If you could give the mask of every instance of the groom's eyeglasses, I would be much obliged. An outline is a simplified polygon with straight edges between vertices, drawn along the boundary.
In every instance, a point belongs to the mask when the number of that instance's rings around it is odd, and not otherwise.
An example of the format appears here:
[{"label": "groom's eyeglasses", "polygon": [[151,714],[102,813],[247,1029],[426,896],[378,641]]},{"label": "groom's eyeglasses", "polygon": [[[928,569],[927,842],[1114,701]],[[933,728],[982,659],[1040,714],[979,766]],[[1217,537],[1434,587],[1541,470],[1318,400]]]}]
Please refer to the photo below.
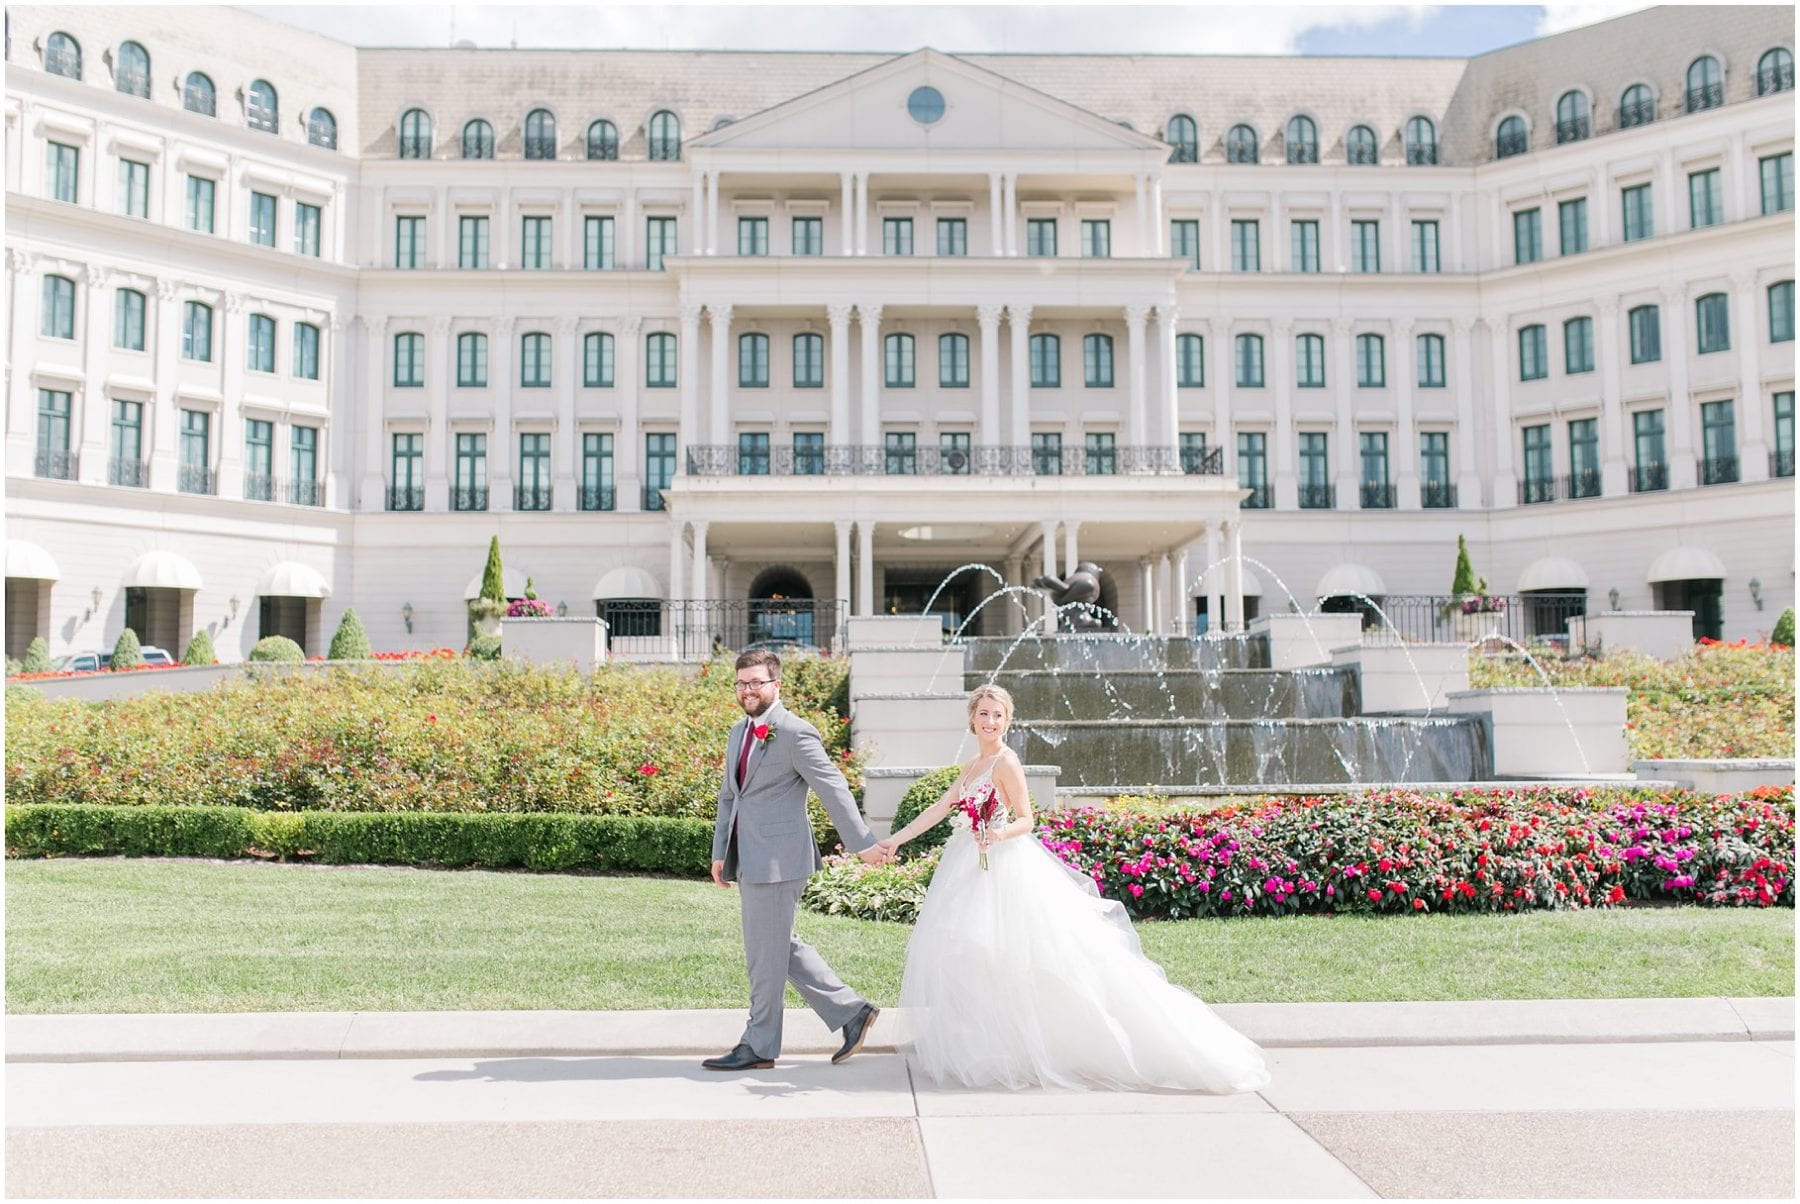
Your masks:
[{"label": "groom's eyeglasses", "polygon": [[735,683],[735,689],[737,693],[754,692],[759,692],[765,687],[774,683],[777,679],[763,679],[759,680],[740,680]]}]

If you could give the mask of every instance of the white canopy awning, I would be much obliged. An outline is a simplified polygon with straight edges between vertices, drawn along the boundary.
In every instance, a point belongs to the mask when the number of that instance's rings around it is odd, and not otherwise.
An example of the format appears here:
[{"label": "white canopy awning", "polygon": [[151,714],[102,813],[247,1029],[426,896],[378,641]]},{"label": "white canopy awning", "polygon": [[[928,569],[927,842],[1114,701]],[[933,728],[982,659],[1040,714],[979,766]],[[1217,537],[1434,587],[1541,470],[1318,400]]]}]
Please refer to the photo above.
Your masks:
[{"label": "white canopy awning", "polygon": [[306,565],[291,561],[284,561],[270,569],[263,577],[257,588],[258,596],[298,597],[324,599],[330,596],[331,588],[320,573]]},{"label": "white canopy awning", "polygon": [[190,561],[176,553],[167,551],[154,551],[142,555],[127,568],[120,584],[125,587],[163,588],[196,591],[203,588],[202,578]]},{"label": "white canopy awning", "polygon": [[1652,584],[1674,580],[1723,579],[1727,576],[1725,567],[1718,557],[1707,549],[1691,547],[1674,547],[1666,550],[1655,559],[1647,572],[1646,581]]},{"label": "white canopy awning", "polygon": [[[1215,593],[1223,594],[1228,579],[1226,566],[1222,563],[1209,567],[1193,591],[1193,597],[1208,596]],[[1259,579],[1250,568],[1244,567],[1241,571],[1242,596],[1260,596],[1264,593]]]},{"label": "white canopy awning", "polygon": [[1387,592],[1384,582],[1374,570],[1364,565],[1346,562],[1338,565],[1326,573],[1319,581],[1312,595],[1316,598],[1326,598],[1338,596],[1363,595],[1373,598],[1384,596]]},{"label": "white canopy awning", "polygon": [[[503,590],[507,598],[520,598],[524,596],[528,574],[520,570],[502,565]],[[464,596],[465,601],[471,601],[479,597],[485,568],[475,574],[465,587]]]},{"label": "white canopy awning", "polygon": [[1521,593],[1538,590],[1586,590],[1589,585],[1588,575],[1578,563],[1562,557],[1545,557],[1534,561],[1523,570],[1519,579],[1516,592]]},{"label": "white canopy awning", "polygon": [[663,599],[665,590],[650,572],[637,566],[619,565],[609,570],[595,583],[591,595],[595,599]]},{"label": "white canopy awning", "polygon": [[5,543],[5,577],[10,578],[20,578],[56,581],[60,579],[59,570],[51,556],[39,546],[22,540],[7,539]]}]

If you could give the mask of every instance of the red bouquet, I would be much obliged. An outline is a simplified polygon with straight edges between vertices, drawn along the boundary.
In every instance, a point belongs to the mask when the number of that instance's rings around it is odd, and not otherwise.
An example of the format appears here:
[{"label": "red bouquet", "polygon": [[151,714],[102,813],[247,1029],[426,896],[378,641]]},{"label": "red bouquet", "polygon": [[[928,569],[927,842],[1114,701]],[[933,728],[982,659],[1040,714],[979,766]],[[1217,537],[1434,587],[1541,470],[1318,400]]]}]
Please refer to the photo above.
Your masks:
[{"label": "red bouquet", "polygon": [[972,834],[978,845],[980,867],[984,870],[988,869],[987,857],[988,831],[999,810],[999,804],[992,782],[983,785],[977,793],[960,800],[960,805],[970,821]]}]

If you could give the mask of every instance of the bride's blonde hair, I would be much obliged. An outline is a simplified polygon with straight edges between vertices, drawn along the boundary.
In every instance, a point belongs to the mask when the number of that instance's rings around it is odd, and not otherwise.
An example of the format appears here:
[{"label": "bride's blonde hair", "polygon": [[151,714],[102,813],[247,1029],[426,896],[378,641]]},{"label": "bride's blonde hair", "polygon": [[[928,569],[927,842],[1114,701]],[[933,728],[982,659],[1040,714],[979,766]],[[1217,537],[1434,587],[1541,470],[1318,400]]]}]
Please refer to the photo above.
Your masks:
[{"label": "bride's blonde hair", "polygon": [[981,702],[985,699],[990,699],[999,704],[1004,714],[1002,729],[1009,728],[1013,718],[1014,708],[1012,696],[1005,688],[989,683],[977,687],[968,695],[967,708],[970,732],[974,731],[974,715]]}]

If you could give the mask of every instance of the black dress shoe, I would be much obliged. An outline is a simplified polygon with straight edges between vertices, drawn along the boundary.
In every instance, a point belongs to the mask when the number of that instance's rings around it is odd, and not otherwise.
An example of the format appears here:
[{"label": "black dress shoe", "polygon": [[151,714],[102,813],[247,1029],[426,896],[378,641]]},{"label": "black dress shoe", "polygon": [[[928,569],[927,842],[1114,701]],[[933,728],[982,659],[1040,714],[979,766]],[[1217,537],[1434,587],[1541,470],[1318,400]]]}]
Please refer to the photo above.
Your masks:
[{"label": "black dress shoe", "polygon": [[730,1052],[721,1056],[704,1060],[702,1064],[704,1068],[717,1071],[733,1071],[755,1069],[772,1069],[775,1064],[773,1060],[761,1058],[746,1044],[740,1043]]},{"label": "black dress shoe", "polygon": [[880,1013],[879,1009],[872,1005],[865,1005],[862,1011],[843,1027],[844,1041],[842,1047],[830,1058],[834,1065],[846,1060],[861,1049],[869,1032]]}]

